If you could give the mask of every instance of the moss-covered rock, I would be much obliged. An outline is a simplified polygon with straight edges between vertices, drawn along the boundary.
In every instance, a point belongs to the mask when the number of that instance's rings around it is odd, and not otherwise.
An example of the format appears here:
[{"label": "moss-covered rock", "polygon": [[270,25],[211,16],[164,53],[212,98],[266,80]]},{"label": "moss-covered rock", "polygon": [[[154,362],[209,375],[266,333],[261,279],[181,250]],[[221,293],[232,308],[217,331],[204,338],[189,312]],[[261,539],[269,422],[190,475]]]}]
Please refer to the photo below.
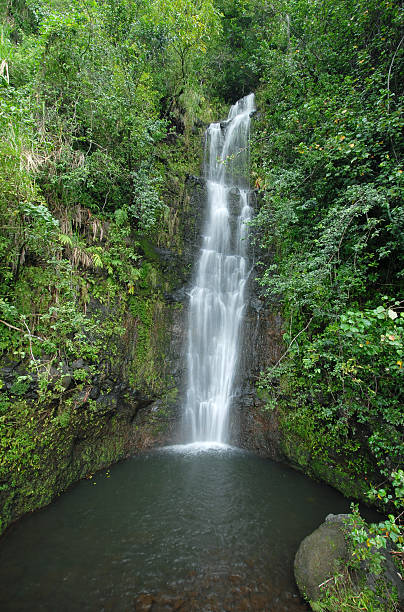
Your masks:
[{"label": "moss-covered rock", "polygon": [[336,517],[329,515],[324,523],[317,529],[303,540],[296,554],[294,564],[294,570],[296,582],[301,593],[307,600],[318,600],[321,593],[321,585],[331,577],[338,570],[340,562],[345,563],[350,559],[343,530],[342,515]]},{"label": "moss-covered rock", "polygon": [[[187,179],[184,186],[170,177],[177,195],[170,209],[167,234],[140,241],[143,254],[137,285],[128,288],[106,269],[90,270],[87,275],[85,302],[72,299],[68,312],[55,310],[55,318],[61,333],[55,335],[52,350],[59,350],[60,357],[46,355],[38,349],[33,369],[26,357],[11,358],[7,353],[0,364],[0,434],[2,441],[0,452],[0,533],[13,521],[23,514],[44,506],[74,482],[99,469],[152,446],[166,443],[175,438],[178,419],[178,399],[183,379],[184,348],[186,343],[186,293],[197,248],[204,205],[204,183],[193,176]],[[21,294],[27,312],[34,310],[39,294],[47,295],[45,308],[53,297],[46,294],[44,283],[49,283],[53,272],[30,267],[26,276],[22,275]],[[85,282],[78,269],[71,272],[72,283]],[[79,317],[76,327],[69,324],[78,311]],[[104,240],[110,240],[106,226]]]},{"label": "moss-covered rock", "polygon": [[[341,514],[337,515],[329,514],[321,526],[302,541],[296,554],[294,564],[294,572],[297,585],[302,595],[310,604],[313,610],[317,611],[351,609],[350,601],[353,605],[357,601],[358,609],[369,609],[386,612],[399,609],[394,602],[399,606],[404,603],[404,587],[388,551],[383,551],[382,571],[378,576],[372,572],[367,561],[362,562],[359,568],[352,569],[352,544],[349,538],[350,527],[349,520],[350,515]],[[370,607],[361,607],[360,601],[368,603]]]}]

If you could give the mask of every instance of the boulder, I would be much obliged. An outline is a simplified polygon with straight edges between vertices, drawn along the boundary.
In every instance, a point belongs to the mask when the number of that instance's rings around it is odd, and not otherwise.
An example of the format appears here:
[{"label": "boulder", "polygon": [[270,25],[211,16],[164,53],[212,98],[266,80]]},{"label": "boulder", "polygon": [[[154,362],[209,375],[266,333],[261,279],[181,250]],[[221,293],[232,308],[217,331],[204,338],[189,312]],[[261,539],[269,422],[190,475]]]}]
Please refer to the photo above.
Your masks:
[{"label": "boulder", "polygon": [[295,557],[294,567],[295,579],[300,592],[306,599],[314,601],[320,598],[320,585],[328,579],[337,571],[340,561],[348,561],[349,554],[345,538],[343,519],[349,515],[329,515],[324,523],[302,541]]},{"label": "boulder", "polygon": [[[294,570],[296,583],[303,597],[311,602],[319,600],[321,596],[320,586],[328,580],[337,572],[341,572],[341,566],[346,565],[351,559],[348,537],[349,527],[345,520],[351,515],[345,514],[329,514],[322,525],[302,541],[295,557]],[[350,576],[355,584],[360,585],[365,583],[377,594],[378,584],[381,578],[388,590],[395,588],[397,590],[399,603],[404,604],[404,584],[395,567],[388,550],[380,550],[384,556],[383,570],[380,576],[373,574],[370,570],[366,561],[362,562],[360,569]]]}]

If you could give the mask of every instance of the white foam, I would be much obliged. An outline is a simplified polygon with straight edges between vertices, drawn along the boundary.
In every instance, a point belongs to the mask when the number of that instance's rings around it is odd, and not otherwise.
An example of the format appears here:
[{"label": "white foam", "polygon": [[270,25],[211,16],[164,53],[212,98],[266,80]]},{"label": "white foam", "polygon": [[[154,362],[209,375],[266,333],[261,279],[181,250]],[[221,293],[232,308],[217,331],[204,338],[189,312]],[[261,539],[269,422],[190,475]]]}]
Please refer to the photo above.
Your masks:
[{"label": "white foam", "polygon": [[183,444],[171,445],[163,447],[156,450],[167,451],[182,454],[195,454],[214,451],[224,452],[225,451],[233,451],[238,450],[237,448],[227,444],[213,441],[206,441],[202,442],[195,442],[187,444]]},{"label": "white foam", "polygon": [[[177,447],[180,452],[200,452],[226,449],[229,436],[231,403],[235,378],[238,366],[242,324],[245,302],[245,289],[250,269],[247,258],[248,221],[251,215],[248,169],[248,150],[250,115],[254,108],[254,95],[250,94],[239,101],[231,108],[226,126],[222,128],[219,123],[211,124],[207,131],[205,173],[207,179],[207,217],[204,232],[204,247],[201,251],[193,286],[190,294],[187,361],[188,379],[184,416],[184,439],[193,443]],[[231,213],[234,197],[240,200],[235,207],[242,212],[236,217]]]}]

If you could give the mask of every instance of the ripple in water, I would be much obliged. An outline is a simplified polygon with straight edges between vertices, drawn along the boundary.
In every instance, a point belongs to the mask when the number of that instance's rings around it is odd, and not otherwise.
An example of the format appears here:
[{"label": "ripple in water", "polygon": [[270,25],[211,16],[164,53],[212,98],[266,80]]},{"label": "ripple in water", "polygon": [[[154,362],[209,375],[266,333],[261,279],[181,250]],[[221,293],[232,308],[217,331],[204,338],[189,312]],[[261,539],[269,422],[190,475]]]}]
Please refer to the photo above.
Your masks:
[{"label": "ripple in water", "polygon": [[329,512],[348,512],[349,502],[331,488],[314,482],[286,467],[227,446],[195,444],[162,449],[131,459],[78,484],[48,507],[18,522],[2,538],[0,548],[0,607],[1,611],[152,611],[168,610],[213,612],[251,610],[296,612],[308,609],[298,596],[293,579],[293,557],[302,538],[318,526]]}]

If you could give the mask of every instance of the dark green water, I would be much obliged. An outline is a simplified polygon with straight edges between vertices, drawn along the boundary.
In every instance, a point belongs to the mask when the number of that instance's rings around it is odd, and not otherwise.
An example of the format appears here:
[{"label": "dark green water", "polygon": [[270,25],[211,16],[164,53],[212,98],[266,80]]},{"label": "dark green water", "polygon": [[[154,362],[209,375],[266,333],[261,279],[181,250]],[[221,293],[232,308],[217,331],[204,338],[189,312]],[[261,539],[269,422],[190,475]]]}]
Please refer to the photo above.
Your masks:
[{"label": "dark green water", "polygon": [[9,530],[0,542],[0,611],[127,611],[192,610],[213,611],[236,610],[301,611],[307,609],[298,597],[293,578],[293,558],[301,540],[321,523],[327,514],[349,511],[349,502],[331,488],[316,483],[289,468],[236,449],[220,449],[198,452],[172,447],[133,458],[78,484],[48,507],[20,521]]}]

